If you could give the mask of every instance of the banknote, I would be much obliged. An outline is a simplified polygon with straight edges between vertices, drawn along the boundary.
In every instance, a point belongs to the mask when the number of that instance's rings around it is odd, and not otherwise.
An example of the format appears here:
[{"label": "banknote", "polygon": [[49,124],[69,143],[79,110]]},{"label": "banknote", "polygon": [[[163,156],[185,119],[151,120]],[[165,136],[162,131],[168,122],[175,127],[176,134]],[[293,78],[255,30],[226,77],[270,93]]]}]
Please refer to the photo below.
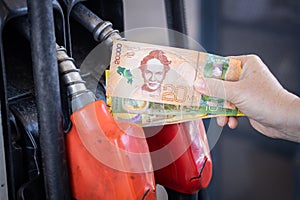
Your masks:
[{"label": "banknote", "polygon": [[237,108],[229,102],[223,100],[218,98],[207,96],[202,94],[198,87],[201,82],[203,82],[203,77],[208,77],[234,81],[238,80],[242,69],[241,62],[237,60],[206,53],[185,49],[141,43],[126,41],[120,41],[116,40],[113,45],[109,76],[107,79],[107,94],[110,98],[110,103],[113,114],[117,118],[125,120],[139,120],[138,124],[165,123],[175,123],[179,121],[184,121],[201,117],[208,117],[224,115],[229,116],[237,116],[241,114]]},{"label": "banknote", "polygon": [[200,118],[208,118],[220,116],[244,116],[238,109],[232,109],[220,107],[212,106],[184,106],[168,104],[137,100],[125,98],[115,97],[108,97],[109,101],[108,104],[110,107],[113,115],[116,120],[126,122],[137,124],[143,126],[152,126],[168,124],[183,122],[193,120]]}]

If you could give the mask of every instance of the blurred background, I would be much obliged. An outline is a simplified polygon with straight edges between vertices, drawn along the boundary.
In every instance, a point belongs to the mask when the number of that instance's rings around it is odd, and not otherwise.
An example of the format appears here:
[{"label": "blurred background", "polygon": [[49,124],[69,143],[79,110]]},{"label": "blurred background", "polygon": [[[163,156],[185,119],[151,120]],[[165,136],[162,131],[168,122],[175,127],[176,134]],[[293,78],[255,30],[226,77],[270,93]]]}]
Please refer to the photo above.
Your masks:
[{"label": "blurred background", "polygon": [[[207,52],[225,56],[231,55],[252,54],[259,55],[284,87],[295,94],[300,95],[300,82],[298,77],[300,73],[300,1],[292,0],[185,0],[185,5],[187,32],[189,36],[201,44]],[[292,142],[268,138],[260,134],[252,128],[246,118],[240,118],[238,128],[234,130],[225,127],[220,137],[212,151],[213,162],[214,166],[212,182],[207,190],[203,192],[207,199],[217,200],[263,200],[267,199],[278,200],[300,200],[300,145]],[[164,0],[124,0],[125,12],[125,30],[148,27],[167,27]],[[210,123],[215,124],[214,120],[204,120],[206,124]]]}]

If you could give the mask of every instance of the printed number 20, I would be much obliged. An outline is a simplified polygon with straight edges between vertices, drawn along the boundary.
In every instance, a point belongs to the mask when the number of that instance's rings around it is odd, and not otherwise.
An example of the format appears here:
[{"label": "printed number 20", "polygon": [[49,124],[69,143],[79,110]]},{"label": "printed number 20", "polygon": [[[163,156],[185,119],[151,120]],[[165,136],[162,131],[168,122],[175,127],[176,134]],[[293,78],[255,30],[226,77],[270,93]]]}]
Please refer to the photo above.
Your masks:
[{"label": "printed number 20", "polygon": [[188,92],[187,89],[187,87],[183,86],[175,86],[171,84],[168,84],[163,86],[162,100],[169,101],[174,101],[180,103],[182,103],[186,101]]}]

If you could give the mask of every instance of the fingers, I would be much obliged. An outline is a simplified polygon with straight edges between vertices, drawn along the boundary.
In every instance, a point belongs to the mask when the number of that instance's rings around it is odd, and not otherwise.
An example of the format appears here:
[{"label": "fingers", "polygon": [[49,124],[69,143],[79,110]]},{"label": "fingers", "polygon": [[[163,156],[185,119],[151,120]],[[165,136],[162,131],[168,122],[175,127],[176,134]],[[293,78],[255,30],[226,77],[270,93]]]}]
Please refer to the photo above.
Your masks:
[{"label": "fingers", "polygon": [[235,129],[238,125],[238,121],[236,117],[230,117],[220,116],[222,117],[217,117],[217,123],[218,125],[224,127],[222,126],[228,125],[231,129]]},{"label": "fingers", "polygon": [[243,55],[235,56],[229,56],[229,58],[236,59],[241,61],[242,65],[249,61],[250,60],[260,60],[260,59],[257,55],[251,54],[247,55]]},{"label": "fingers", "polygon": [[238,119],[235,117],[229,117],[228,124],[228,125],[231,129],[235,129],[238,125]]},{"label": "fingers", "polygon": [[219,116],[221,117],[217,117],[217,123],[218,125],[223,127],[224,126],[228,123],[229,118],[224,116]]},{"label": "fingers", "polygon": [[233,103],[235,103],[231,101],[235,98],[234,97],[235,92],[237,89],[235,83],[236,82],[225,81],[217,79],[211,78],[204,78],[205,87],[202,88],[205,88],[201,92],[206,95],[216,97],[227,100]]}]

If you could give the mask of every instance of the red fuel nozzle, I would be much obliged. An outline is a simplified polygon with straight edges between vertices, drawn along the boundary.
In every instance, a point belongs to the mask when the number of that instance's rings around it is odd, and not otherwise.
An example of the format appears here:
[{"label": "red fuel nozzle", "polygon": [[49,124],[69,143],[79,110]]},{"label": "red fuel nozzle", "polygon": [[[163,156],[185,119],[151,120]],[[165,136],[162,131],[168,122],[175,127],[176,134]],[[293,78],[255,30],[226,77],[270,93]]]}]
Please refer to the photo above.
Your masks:
[{"label": "red fuel nozzle", "polygon": [[71,131],[67,134],[66,138],[69,166],[71,173],[71,184],[73,191],[73,196],[77,199],[155,199],[155,185],[152,170],[152,166],[146,141],[141,135],[133,135],[127,134],[132,131],[136,134],[143,134],[142,129],[126,124],[120,125],[116,124],[107,109],[104,101],[97,101],[87,105],[73,113],[71,117],[73,124]]},{"label": "red fuel nozzle", "polygon": [[[193,121],[176,124],[166,125],[156,134],[151,137],[147,137],[147,141],[151,152],[153,165],[155,170],[155,177],[156,183],[160,184],[168,188],[181,193],[192,194],[197,193],[198,191],[207,187],[212,177],[212,163],[204,126],[202,120]],[[156,156],[155,152],[160,149],[166,149],[163,151],[160,150],[160,155]],[[150,129],[145,129],[146,136],[148,135]],[[161,160],[169,160],[169,163],[162,163]],[[157,164],[160,163],[160,166]]]},{"label": "red fuel nozzle", "polygon": [[66,54],[65,49],[57,46],[57,55],[61,74],[63,80],[68,87],[69,94],[71,101],[73,114],[71,115],[72,127],[71,131],[66,136],[66,147],[67,151],[71,185],[73,197],[78,200],[107,199],[135,199],[139,200],[146,199],[156,199],[154,178],[150,156],[144,133],[142,128],[124,123],[117,124],[112,117],[103,101],[95,101],[93,95],[85,86],[72,60]]}]

